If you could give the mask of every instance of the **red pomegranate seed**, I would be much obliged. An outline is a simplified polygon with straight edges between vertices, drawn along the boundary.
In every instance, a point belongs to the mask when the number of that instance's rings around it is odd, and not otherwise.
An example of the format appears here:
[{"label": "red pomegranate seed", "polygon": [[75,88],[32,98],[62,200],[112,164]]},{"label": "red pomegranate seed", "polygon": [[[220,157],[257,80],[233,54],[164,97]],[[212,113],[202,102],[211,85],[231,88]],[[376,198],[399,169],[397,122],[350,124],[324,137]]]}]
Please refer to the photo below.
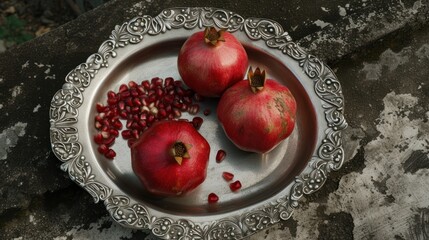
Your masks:
[{"label": "red pomegranate seed", "polygon": [[191,104],[192,103],[192,99],[188,96],[184,96],[182,99],[185,104]]},{"label": "red pomegranate seed", "polygon": [[215,193],[210,193],[208,196],[208,202],[210,203],[214,203],[218,202],[219,198]]},{"label": "red pomegranate seed", "polygon": [[216,162],[218,163],[222,162],[225,158],[226,157],[226,153],[225,151],[221,149],[220,151],[219,149],[216,155]]},{"label": "red pomegranate seed", "polygon": [[120,130],[121,130],[123,126],[121,122],[122,121],[117,120],[112,123],[114,124],[112,124],[115,129]]},{"label": "red pomegranate seed", "polygon": [[155,93],[156,95],[156,96],[160,97],[164,95],[164,91],[160,88],[157,88]]},{"label": "red pomegranate seed", "polygon": [[118,137],[119,135],[119,131],[116,129],[110,129],[109,133],[111,133],[109,134],[115,137]]},{"label": "red pomegranate seed", "polygon": [[211,111],[210,109],[205,109],[203,113],[205,116],[206,116],[210,115]]},{"label": "red pomegranate seed", "polygon": [[150,88],[150,82],[148,80],[144,80],[144,82],[143,80],[141,84],[145,90],[149,90]]},{"label": "red pomegranate seed", "polygon": [[199,130],[203,122],[203,119],[200,117],[195,117],[192,119],[192,123],[195,129]]},{"label": "red pomegranate seed", "polygon": [[137,87],[137,83],[134,81],[130,81],[128,84],[129,87],[132,88],[136,88]]},{"label": "red pomegranate seed", "polygon": [[126,128],[129,128],[127,129],[131,128],[131,127],[134,122],[132,119],[128,119],[126,122]]},{"label": "red pomegranate seed", "polygon": [[119,93],[120,93],[128,91],[128,86],[125,84],[121,84],[119,88]]},{"label": "red pomegranate seed", "polygon": [[112,98],[116,98],[117,97],[115,92],[114,92],[110,90],[111,91],[108,91],[107,95],[108,99]]},{"label": "red pomegranate seed", "polygon": [[95,143],[100,144],[103,142],[103,137],[101,133],[96,133],[98,134],[94,135],[94,139]]},{"label": "red pomegranate seed", "polygon": [[141,106],[142,104],[142,103],[139,98],[135,97],[135,99],[134,97],[132,101],[134,106]]},{"label": "red pomegranate seed", "polygon": [[174,79],[171,77],[167,77],[164,81],[164,85],[165,87],[172,86],[174,83]]},{"label": "red pomegranate seed", "polygon": [[183,82],[179,80],[175,80],[174,82],[174,86],[179,87],[183,86]]},{"label": "red pomegranate seed", "polygon": [[238,180],[234,182],[229,185],[229,186],[231,190],[232,191],[234,192],[238,190],[242,187],[241,182]]},{"label": "red pomegranate seed", "polygon": [[174,96],[172,95],[165,95],[163,99],[163,102],[167,104],[172,104],[174,100]]},{"label": "red pomegranate seed", "polygon": [[181,97],[185,95],[185,92],[182,87],[176,87],[176,94]]},{"label": "red pomegranate seed", "polygon": [[127,119],[128,117],[128,115],[126,111],[124,110],[120,112],[119,111],[119,116],[123,119]]},{"label": "red pomegranate seed", "polygon": [[95,124],[95,128],[99,130],[100,129],[102,128],[102,124],[98,121],[96,119]]},{"label": "red pomegranate seed", "polygon": [[101,122],[102,122],[105,115],[105,113],[103,112],[95,116],[95,120]]},{"label": "red pomegranate seed", "polygon": [[144,129],[147,125],[146,121],[142,120],[141,120],[137,122],[139,123],[137,124],[142,128],[140,129]]},{"label": "red pomegranate seed", "polygon": [[113,149],[109,149],[104,155],[105,157],[109,159],[113,159],[116,155],[116,153]]},{"label": "red pomegranate seed", "polygon": [[143,86],[137,86],[136,91],[137,89],[137,91],[140,96],[146,94],[146,91]]},{"label": "red pomegranate seed", "polygon": [[115,140],[115,136],[111,136],[106,139],[104,139],[102,143],[108,146],[112,146],[114,144]]},{"label": "red pomegranate seed", "polygon": [[100,113],[104,112],[106,109],[106,108],[103,104],[99,103],[97,103],[96,106],[97,112]]},{"label": "red pomegranate seed", "polygon": [[115,105],[117,102],[118,101],[116,97],[114,98],[108,98],[107,101],[108,105],[111,106]]},{"label": "red pomegranate seed", "polygon": [[129,97],[125,99],[124,102],[126,106],[133,107],[134,105],[133,106],[133,101],[131,97]]},{"label": "red pomegranate seed", "polygon": [[108,145],[102,144],[100,144],[98,148],[98,152],[102,154],[108,153],[106,152],[110,149],[106,146]]},{"label": "red pomegranate seed", "polygon": [[121,99],[126,99],[131,96],[131,95],[130,91],[126,91],[124,92],[120,92],[119,96],[120,96]]},{"label": "red pomegranate seed", "polygon": [[232,173],[228,172],[224,172],[223,171],[222,176],[226,181],[231,181],[234,177],[234,175]]},{"label": "red pomegranate seed", "polygon": [[149,115],[147,119],[148,124],[149,123],[153,123],[155,119],[155,116],[153,115]]},{"label": "red pomegranate seed", "polygon": [[173,106],[174,107],[178,109],[181,109],[182,108],[184,104],[176,100],[174,100],[172,104]]},{"label": "red pomegranate seed", "polygon": [[131,89],[130,92],[132,97],[136,97],[139,96],[139,92],[134,88],[135,89]]},{"label": "red pomegranate seed", "polygon": [[136,139],[138,139],[140,134],[139,135],[139,131],[137,129],[133,129],[131,132],[132,137]]},{"label": "red pomegranate seed", "polygon": [[124,139],[126,140],[131,138],[132,137],[131,132],[131,130],[123,130],[121,133],[121,134],[123,138]]},{"label": "red pomegranate seed", "polygon": [[166,116],[167,118],[167,114],[168,115],[166,110],[164,109],[159,109],[158,113],[158,117],[161,119],[165,118]]},{"label": "red pomegranate seed", "polygon": [[151,84],[154,86],[152,87],[162,86],[163,81],[164,80],[158,77],[156,77],[151,79]]}]

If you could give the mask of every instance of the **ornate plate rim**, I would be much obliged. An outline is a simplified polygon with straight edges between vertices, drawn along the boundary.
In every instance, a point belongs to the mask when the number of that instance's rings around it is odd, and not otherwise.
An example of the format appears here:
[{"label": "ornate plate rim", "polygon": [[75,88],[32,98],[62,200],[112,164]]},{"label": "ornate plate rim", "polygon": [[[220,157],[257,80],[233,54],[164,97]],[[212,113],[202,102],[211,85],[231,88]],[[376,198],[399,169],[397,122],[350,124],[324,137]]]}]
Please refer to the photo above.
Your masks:
[{"label": "ornate plate rim", "polygon": [[[154,17],[146,15],[133,18],[128,22],[116,26],[109,38],[101,44],[97,53],[93,54],[83,63],[79,65],[66,76],[64,85],[52,98],[50,109],[50,137],[52,150],[56,157],[63,162],[61,169],[69,174],[70,178],[93,196],[95,202],[103,201],[112,218],[120,224],[128,227],[151,230],[154,235],[167,239],[173,238],[186,239],[207,239],[240,238],[251,235],[280,221],[290,218],[300,199],[304,196],[312,193],[322,187],[331,171],[340,170],[344,158],[341,131],[348,126],[343,114],[344,102],[340,84],[331,69],[314,56],[308,54],[290,38],[279,23],[269,19],[255,18],[244,18],[233,12],[219,8],[179,7],[166,9]],[[152,216],[145,206],[135,203],[124,195],[114,195],[113,189],[99,181],[94,173],[90,164],[82,153],[82,145],[79,141],[78,130],[76,126],[80,107],[83,102],[82,92],[87,88],[100,69],[108,67],[108,60],[117,56],[116,50],[125,47],[129,44],[137,44],[142,41],[145,35],[156,35],[172,29],[184,28],[188,29],[201,28],[207,26],[215,26],[219,28],[227,28],[230,32],[241,30],[252,40],[263,40],[269,48],[276,50],[298,62],[303,71],[314,82],[314,89],[322,104],[327,124],[324,137],[306,168],[293,182],[288,195],[282,197],[262,207],[243,214],[203,224],[195,223],[185,219],[176,220],[161,216]],[[269,28],[272,31],[263,31]]]}]

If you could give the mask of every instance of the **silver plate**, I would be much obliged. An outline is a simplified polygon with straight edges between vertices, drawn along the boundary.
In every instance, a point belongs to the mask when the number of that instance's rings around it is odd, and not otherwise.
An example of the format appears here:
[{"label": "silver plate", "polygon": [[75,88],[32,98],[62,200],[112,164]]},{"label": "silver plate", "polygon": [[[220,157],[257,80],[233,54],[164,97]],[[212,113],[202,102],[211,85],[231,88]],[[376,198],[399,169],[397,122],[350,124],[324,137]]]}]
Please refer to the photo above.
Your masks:
[{"label": "silver plate", "polygon": [[[343,161],[343,154],[341,132],[347,125],[343,115],[343,98],[340,84],[331,69],[315,57],[308,54],[295,44],[279,24],[269,19],[251,18],[246,19],[235,13],[226,10],[211,8],[171,8],[163,11],[156,17],[147,16],[137,17],[121,25],[116,26],[108,40],[102,43],[99,50],[67,75],[63,87],[53,97],[50,110],[50,135],[53,152],[63,162],[61,169],[69,173],[70,178],[90,193],[96,202],[102,201],[115,221],[127,227],[152,230],[153,234],[162,238],[205,239],[239,239],[264,229],[280,221],[290,218],[301,197],[320,189],[326,180],[330,171],[339,169]],[[266,68],[270,77],[278,80],[289,87],[298,102],[297,123],[292,135],[270,153],[261,155],[239,151],[226,138],[216,119],[216,99],[203,102],[202,109],[209,108],[213,111],[205,120],[200,131],[208,140],[212,148],[206,181],[195,190],[184,197],[174,198],[156,198],[146,193],[131,168],[129,150],[124,140],[118,138],[114,147],[118,155],[112,162],[97,153],[92,137],[96,131],[93,122],[96,102],[105,102],[107,90],[117,90],[120,84],[133,80],[139,81],[157,76],[164,78],[170,76],[179,79],[176,64],[178,51],[187,37],[207,26],[226,28],[242,42],[249,56],[250,65]],[[224,171],[235,173],[235,179],[241,180],[243,187],[240,191],[232,193],[220,174]],[[218,149],[225,149],[228,157],[220,164],[214,160]],[[218,204],[207,204],[207,196],[211,191],[221,196]]]}]

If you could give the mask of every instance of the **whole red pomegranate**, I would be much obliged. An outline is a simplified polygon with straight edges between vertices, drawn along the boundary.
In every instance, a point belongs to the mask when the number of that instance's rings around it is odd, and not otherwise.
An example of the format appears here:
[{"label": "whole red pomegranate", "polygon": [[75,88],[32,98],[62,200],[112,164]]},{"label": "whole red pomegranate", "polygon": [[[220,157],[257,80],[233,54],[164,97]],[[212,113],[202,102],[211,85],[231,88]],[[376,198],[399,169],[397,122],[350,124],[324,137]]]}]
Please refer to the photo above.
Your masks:
[{"label": "whole red pomegranate", "polygon": [[247,53],[239,41],[230,33],[223,30],[218,31],[212,27],[200,32],[195,33],[189,37],[183,45],[179,53],[178,60],[178,67],[179,73],[186,85],[202,96],[211,97],[218,97],[229,87],[238,81],[242,80],[246,71],[248,63]]},{"label": "whole red pomegranate", "polygon": [[295,124],[296,106],[295,99],[287,87],[271,79],[265,79],[265,71],[261,71],[258,67],[254,73],[251,67],[248,74],[248,80],[238,82],[230,88],[225,91],[220,100],[217,109],[218,118],[226,134],[233,143],[239,148],[246,151],[261,153],[265,153],[271,150],[292,133]]},{"label": "whole red pomegranate", "polygon": [[181,195],[192,190],[202,183],[206,177],[206,172],[210,151],[210,146],[204,137],[195,129],[191,123],[182,121],[161,121],[155,123],[147,130],[143,133],[135,144],[131,146],[132,166],[134,171],[148,191],[159,196],[176,196]]}]

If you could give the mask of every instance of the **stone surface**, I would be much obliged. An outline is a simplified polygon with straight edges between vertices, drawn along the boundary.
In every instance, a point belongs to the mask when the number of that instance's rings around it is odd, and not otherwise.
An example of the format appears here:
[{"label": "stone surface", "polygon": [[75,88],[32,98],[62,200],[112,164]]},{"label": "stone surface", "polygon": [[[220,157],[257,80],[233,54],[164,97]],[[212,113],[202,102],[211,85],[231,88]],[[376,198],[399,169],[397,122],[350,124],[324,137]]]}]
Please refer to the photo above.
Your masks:
[{"label": "stone surface", "polygon": [[111,220],[103,204],[94,204],[90,195],[75,184],[59,169],[60,163],[51,152],[49,136],[49,108],[52,96],[63,85],[66,74],[96,51],[101,42],[107,39],[114,26],[142,14],[155,15],[165,8],[176,6],[213,6],[231,10],[245,17],[271,18],[277,21],[299,42],[309,51],[328,61],[336,73],[342,85],[346,105],[345,114],[350,127],[343,132],[346,156],[344,165],[339,172],[333,172],[323,188],[303,200],[291,219],[254,235],[250,239],[426,239],[429,233],[428,161],[429,143],[429,52],[428,1],[331,1],[322,4],[304,1],[238,3],[226,1],[152,1],[112,0],[112,1],[43,36],[0,55],[0,165],[2,169],[0,173],[0,236],[5,239],[157,239],[148,232],[125,229]]}]

